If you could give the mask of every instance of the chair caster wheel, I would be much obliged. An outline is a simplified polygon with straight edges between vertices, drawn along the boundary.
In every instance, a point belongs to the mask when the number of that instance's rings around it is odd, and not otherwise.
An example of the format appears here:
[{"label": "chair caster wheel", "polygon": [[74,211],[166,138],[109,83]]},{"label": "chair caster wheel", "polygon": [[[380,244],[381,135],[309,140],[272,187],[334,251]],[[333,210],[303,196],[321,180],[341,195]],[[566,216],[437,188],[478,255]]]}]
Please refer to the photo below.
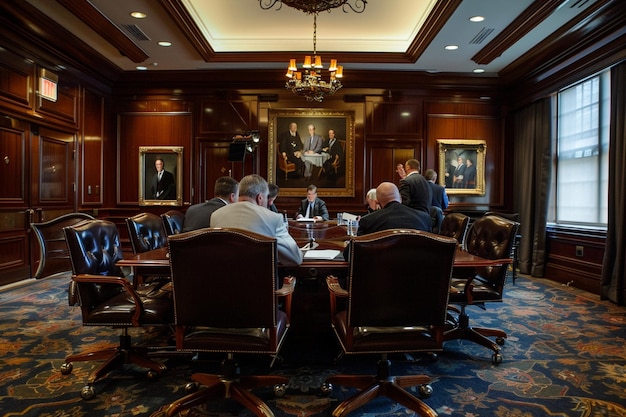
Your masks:
[{"label": "chair caster wheel", "polygon": [[273,392],[275,397],[280,398],[284,397],[285,393],[286,395],[287,388],[287,384],[275,384],[273,388]]},{"label": "chair caster wheel", "polygon": [[502,337],[497,337],[496,339],[496,343],[501,346],[503,346],[505,343],[505,339]]},{"label": "chair caster wheel", "polygon": [[330,395],[333,389],[333,385],[330,383],[325,382],[321,385],[320,389],[323,395]]},{"label": "chair caster wheel", "polygon": [[92,385],[87,385],[82,388],[80,392],[80,396],[85,400],[89,400],[95,397],[95,390]]},{"label": "chair caster wheel", "polygon": [[492,363],[495,365],[502,363],[503,359],[503,357],[499,352],[492,354]]},{"label": "chair caster wheel", "polygon": [[70,363],[63,363],[60,368],[60,371],[62,375],[70,375],[73,369],[73,365],[70,361]]},{"label": "chair caster wheel", "polygon": [[184,388],[186,393],[192,393],[197,391],[198,389],[198,384],[194,382],[189,382],[191,383],[187,383]]},{"label": "chair caster wheel", "polygon": [[433,389],[431,385],[427,384],[424,384],[419,386],[419,393],[421,398],[428,398],[432,395],[433,391]]},{"label": "chair caster wheel", "polygon": [[146,375],[148,379],[152,380],[156,379],[159,375],[156,371],[152,370],[149,370]]}]

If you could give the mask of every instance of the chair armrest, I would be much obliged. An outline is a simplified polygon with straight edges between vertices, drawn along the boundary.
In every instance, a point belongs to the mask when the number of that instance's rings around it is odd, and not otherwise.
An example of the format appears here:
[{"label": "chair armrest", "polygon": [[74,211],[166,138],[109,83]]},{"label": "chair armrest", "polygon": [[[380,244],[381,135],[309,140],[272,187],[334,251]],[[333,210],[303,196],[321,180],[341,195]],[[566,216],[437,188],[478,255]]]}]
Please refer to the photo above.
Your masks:
[{"label": "chair armrest", "polygon": [[86,274],[80,274],[78,275],[72,275],[72,279],[74,282],[81,283],[114,284],[122,287],[125,291],[132,299],[136,307],[132,319],[131,317],[131,322],[135,327],[140,326],[139,319],[143,313],[143,303],[141,299],[134,289],[131,283],[126,278],[115,276],[110,276]]},{"label": "chair armrest", "polygon": [[338,278],[332,275],[328,275],[326,279],[327,286],[329,291],[330,303],[331,322],[332,322],[337,312],[337,298],[347,298],[349,295],[348,291],[344,289],[340,286]]},{"label": "chair armrest", "polygon": [[290,322],[292,299],[292,295],[295,289],[296,283],[296,278],[292,276],[288,276],[283,278],[283,285],[279,289],[274,292],[277,297],[284,297],[283,304],[283,310],[287,316]]}]

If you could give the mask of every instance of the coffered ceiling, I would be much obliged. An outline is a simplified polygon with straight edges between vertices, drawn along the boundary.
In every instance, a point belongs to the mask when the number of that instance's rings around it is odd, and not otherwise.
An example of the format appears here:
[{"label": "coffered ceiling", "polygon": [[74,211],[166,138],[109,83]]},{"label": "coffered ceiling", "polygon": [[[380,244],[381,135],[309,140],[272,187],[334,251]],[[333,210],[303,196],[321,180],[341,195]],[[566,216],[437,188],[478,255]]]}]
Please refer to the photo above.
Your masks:
[{"label": "coffered ceiling", "polygon": [[[610,0],[368,0],[363,14],[347,8],[318,13],[316,30],[317,50],[324,60],[335,58],[347,69],[376,69],[470,74],[479,69],[484,77],[492,77],[549,43],[554,43],[577,30]],[[296,58],[300,62],[305,54],[311,54],[313,49],[313,16],[278,3],[269,10],[262,9],[258,0],[25,0],[84,42],[84,48],[102,56],[121,71],[194,70],[239,68],[284,70],[289,58]],[[146,17],[138,20],[130,15],[138,10]],[[472,16],[482,16],[485,20],[478,22],[469,21]],[[448,45],[458,46],[456,50],[445,50]],[[172,46],[159,46],[159,42],[170,42]],[[273,0],[260,0],[267,4]]]}]

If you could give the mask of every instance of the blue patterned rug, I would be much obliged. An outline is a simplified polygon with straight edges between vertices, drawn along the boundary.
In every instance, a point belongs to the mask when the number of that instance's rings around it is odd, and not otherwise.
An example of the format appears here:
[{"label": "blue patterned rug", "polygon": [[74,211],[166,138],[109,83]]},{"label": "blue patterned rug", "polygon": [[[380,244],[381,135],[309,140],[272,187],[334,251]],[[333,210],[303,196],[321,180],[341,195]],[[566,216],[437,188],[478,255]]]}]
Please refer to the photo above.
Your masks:
[{"label": "blue patterned rug", "polygon": [[[442,416],[474,417],[479,416],[554,416],[565,417],[626,416],[626,310],[577,289],[523,276],[506,288],[505,303],[488,306],[487,311],[469,308],[470,322],[505,330],[509,336],[503,350],[503,364],[492,366],[490,351],[466,341],[449,341],[435,363],[421,358],[392,357],[392,374],[429,374],[432,378],[433,395],[424,401]],[[92,346],[116,344],[117,332],[108,328],[82,328],[79,309],[67,305],[68,274],[52,277],[0,292],[0,409],[3,416],[49,417],[111,416],[148,416],[161,406],[185,395],[184,386],[193,372],[218,372],[220,357],[207,355],[192,361],[179,358],[165,359],[169,370],[159,379],[148,380],[143,369],[127,366],[96,384],[96,397],[88,401],[81,399],[79,393],[95,363],[75,363],[73,374],[63,376],[59,370],[65,356]],[[274,398],[270,389],[254,391],[272,408],[277,417],[296,416],[330,416],[335,405],[356,391],[336,386],[330,395],[323,395],[318,388],[326,377],[336,373],[375,373],[375,357],[344,357],[334,365],[333,359],[338,350],[331,336],[302,343],[289,342],[283,352],[284,362],[270,369],[268,358],[240,357],[242,373],[271,373],[289,376],[289,390],[284,398]],[[187,416],[221,417],[254,415],[231,400],[224,400],[190,410]],[[414,416],[411,412],[382,397],[353,413],[354,417],[377,416]],[[132,329],[134,341],[152,341],[159,336],[157,330]]]}]

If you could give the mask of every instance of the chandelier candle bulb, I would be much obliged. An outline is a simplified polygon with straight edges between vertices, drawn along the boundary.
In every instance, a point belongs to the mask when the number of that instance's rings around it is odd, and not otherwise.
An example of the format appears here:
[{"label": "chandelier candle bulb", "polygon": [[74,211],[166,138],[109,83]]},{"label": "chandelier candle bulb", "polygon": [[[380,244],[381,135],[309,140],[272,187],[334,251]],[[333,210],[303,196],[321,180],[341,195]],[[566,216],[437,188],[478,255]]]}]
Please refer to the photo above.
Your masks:
[{"label": "chandelier candle bulb", "polygon": [[337,78],[342,78],[343,76],[343,66],[338,66],[337,69],[335,76]]},{"label": "chandelier candle bulb", "polygon": [[287,68],[291,71],[297,71],[296,60],[294,59],[290,59],[289,68]]},{"label": "chandelier candle bulb", "polygon": [[335,59],[331,59],[329,69],[329,71],[336,71],[337,69],[337,60]]},{"label": "chandelier candle bulb", "polygon": [[305,56],[303,67],[306,68],[311,68],[311,56]]},{"label": "chandelier candle bulb", "polygon": [[315,64],[314,65],[315,68],[323,68],[322,62],[321,60],[321,56],[315,56],[314,59]]}]

